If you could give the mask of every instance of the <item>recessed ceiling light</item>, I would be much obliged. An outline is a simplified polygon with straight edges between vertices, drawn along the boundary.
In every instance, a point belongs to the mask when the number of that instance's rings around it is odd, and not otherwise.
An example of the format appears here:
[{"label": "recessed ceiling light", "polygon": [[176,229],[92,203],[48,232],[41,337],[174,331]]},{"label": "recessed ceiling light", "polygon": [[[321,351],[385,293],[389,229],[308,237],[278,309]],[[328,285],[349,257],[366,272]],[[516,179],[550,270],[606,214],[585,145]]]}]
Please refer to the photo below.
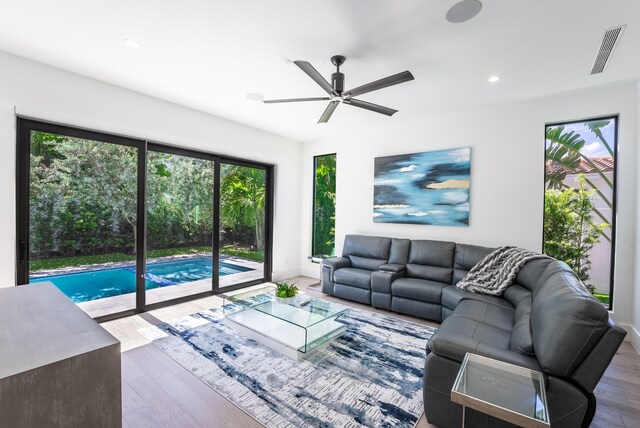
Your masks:
[{"label": "recessed ceiling light", "polygon": [[262,94],[258,93],[248,93],[246,96],[247,99],[254,101],[261,101],[265,98],[264,97]]},{"label": "recessed ceiling light", "polygon": [[481,11],[482,7],[482,3],[478,0],[462,0],[451,7],[446,14],[446,18],[448,22],[453,23],[462,23],[467,21],[473,18]]},{"label": "recessed ceiling light", "polygon": [[128,47],[136,49],[141,47],[141,45],[138,41],[131,39],[124,39],[124,42]]},{"label": "recessed ceiling light", "polygon": [[495,75],[488,77],[488,82],[493,83],[495,83],[501,80],[501,76]]}]

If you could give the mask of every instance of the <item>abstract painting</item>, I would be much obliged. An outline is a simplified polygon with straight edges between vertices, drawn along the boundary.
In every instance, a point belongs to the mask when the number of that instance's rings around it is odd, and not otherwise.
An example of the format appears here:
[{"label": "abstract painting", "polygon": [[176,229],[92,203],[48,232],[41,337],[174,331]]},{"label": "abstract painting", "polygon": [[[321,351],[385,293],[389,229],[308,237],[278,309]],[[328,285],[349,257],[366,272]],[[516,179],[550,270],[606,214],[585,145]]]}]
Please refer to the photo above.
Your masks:
[{"label": "abstract painting", "polygon": [[375,158],[374,193],[373,220],[378,223],[402,223],[453,226],[469,226],[470,158],[471,148],[459,148],[457,149],[443,150]]}]

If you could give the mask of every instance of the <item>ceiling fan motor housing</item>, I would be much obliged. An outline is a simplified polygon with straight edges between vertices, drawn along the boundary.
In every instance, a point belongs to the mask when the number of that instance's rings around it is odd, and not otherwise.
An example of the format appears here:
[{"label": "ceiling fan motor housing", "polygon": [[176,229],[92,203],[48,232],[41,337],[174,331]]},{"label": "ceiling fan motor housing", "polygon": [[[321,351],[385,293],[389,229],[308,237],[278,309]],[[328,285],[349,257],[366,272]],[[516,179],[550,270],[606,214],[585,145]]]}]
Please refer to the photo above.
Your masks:
[{"label": "ceiling fan motor housing", "polygon": [[332,74],[331,79],[332,77],[332,85],[333,89],[339,94],[343,94],[342,93],[344,90],[344,74],[340,72],[337,72]]},{"label": "ceiling fan motor housing", "polygon": [[340,72],[340,66],[346,61],[346,57],[342,55],[334,55],[331,59],[332,64],[336,65],[336,72],[332,74],[332,87],[338,94],[342,94],[344,90],[344,74]]}]

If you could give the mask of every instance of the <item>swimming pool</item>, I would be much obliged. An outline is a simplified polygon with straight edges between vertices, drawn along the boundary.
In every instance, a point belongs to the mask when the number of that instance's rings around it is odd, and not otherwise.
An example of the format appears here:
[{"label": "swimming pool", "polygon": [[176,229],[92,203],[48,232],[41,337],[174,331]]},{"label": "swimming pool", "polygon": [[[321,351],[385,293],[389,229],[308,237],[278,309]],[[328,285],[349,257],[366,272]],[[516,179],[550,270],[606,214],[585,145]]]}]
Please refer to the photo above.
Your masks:
[{"label": "swimming pool", "polygon": [[[50,281],[74,302],[78,303],[122,294],[136,292],[135,266],[119,268],[104,269],[74,273],[31,278],[30,283]],[[147,265],[147,273],[145,277],[146,289],[150,289],[205,279],[212,277],[212,259],[203,257],[172,261],[151,263]],[[223,276],[253,270],[246,267],[224,262],[219,262],[219,275]]]}]

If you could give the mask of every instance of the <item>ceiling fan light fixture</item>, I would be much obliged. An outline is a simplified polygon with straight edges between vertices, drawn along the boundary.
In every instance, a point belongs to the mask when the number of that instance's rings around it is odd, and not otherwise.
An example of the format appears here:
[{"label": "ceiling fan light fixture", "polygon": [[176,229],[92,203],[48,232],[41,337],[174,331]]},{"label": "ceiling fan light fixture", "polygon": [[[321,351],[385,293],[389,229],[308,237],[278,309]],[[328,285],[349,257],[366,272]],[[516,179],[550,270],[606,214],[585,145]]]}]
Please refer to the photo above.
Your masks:
[{"label": "ceiling fan light fixture", "polygon": [[125,45],[131,48],[136,49],[140,48],[142,45],[137,41],[133,39],[125,38],[123,41]]},{"label": "ceiling fan light fixture", "polygon": [[263,101],[265,96],[259,93],[251,92],[246,95],[246,98],[252,101]]},{"label": "ceiling fan light fixture", "polygon": [[501,76],[497,75],[493,75],[489,77],[488,80],[489,83],[495,83],[499,82],[502,78]]}]

